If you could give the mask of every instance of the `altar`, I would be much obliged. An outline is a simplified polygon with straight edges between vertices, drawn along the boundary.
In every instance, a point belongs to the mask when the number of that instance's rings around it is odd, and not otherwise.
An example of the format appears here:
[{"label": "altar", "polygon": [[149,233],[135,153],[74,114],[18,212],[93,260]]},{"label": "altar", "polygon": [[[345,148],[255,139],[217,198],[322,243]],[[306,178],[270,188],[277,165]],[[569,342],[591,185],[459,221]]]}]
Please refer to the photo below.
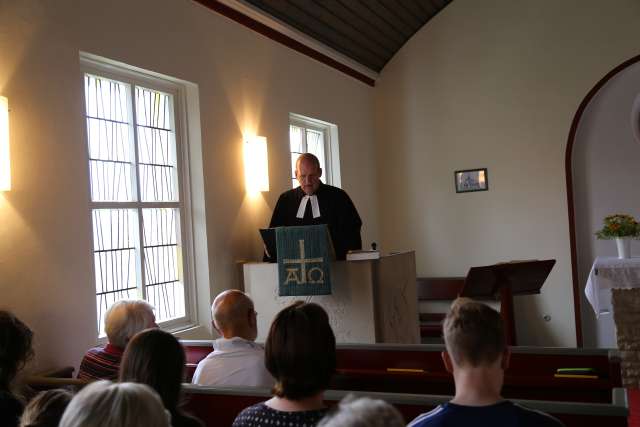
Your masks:
[{"label": "altar", "polygon": [[604,257],[597,257],[594,263],[585,288],[585,294],[597,317],[604,314],[613,314],[616,333],[616,339],[621,358],[621,371],[624,387],[640,388],[640,330],[637,326],[640,322],[640,258],[633,258],[623,259]]},{"label": "altar", "polygon": [[612,313],[612,289],[627,289],[640,288],[640,257],[622,259],[611,257],[597,257],[590,272],[585,289],[585,295],[597,317],[603,314],[608,314]]},{"label": "altar", "polygon": [[248,263],[243,266],[245,292],[252,298],[257,312],[258,330],[257,341],[264,341],[267,337],[270,325],[275,316],[280,310],[296,300],[319,303],[327,312],[338,343],[392,343],[415,344],[420,342],[416,280],[415,254],[411,251],[382,256],[378,259],[355,261],[337,261],[332,263],[332,295],[294,296],[279,297],[278,292],[278,265],[271,263]]}]

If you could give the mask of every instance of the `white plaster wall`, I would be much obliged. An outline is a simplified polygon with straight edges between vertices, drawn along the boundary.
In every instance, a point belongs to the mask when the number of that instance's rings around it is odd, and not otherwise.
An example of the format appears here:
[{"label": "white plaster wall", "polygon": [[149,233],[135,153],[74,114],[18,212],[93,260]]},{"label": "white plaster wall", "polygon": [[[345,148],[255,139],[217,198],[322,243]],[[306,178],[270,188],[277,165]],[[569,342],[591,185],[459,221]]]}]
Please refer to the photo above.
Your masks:
[{"label": "white plaster wall", "polygon": [[[618,213],[628,213],[640,219],[640,192],[638,188],[640,181],[640,142],[634,138],[631,122],[632,107],[635,99],[640,96],[640,63],[636,63],[617,74],[603,86],[589,103],[580,120],[573,147],[573,176],[578,264],[580,283],[583,291],[594,260],[598,256],[617,256],[615,241],[597,240],[594,235],[595,231],[602,228],[602,219],[607,215]],[[617,347],[612,315],[601,315],[598,320],[582,291],[582,315],[585,347]],[[631,255],[640,256],[640,241],[632,241]]]},{"label": "white plaster wall", "polygon": [[[199,85],[210,282],[210,295],[241,283],[241,271],[236,262],[243,259],[258,259],[262,252],[257,228],[267,224],[278,194],[289,188],[288,115],[291,111],[339,125],[343,188],[349,192],[364,219],[363,241],[377,240],[377,226],[373,137],[373,89],[351,78],[269,40],[189,0],[82,1],[64,0],[0,0],[0,94],[9,97],[11,112],[13,190],[0,195],[0,307],[10,309],[32,326],[36,334],[36,359],[32,369],[78,364],[83,352],[96,342],[89,212],[82,95],[83,88],[78,55],[80,50],[189,81]],[[242,170],[241,134],[246,129],[268,137],[271,191],[255,198],[245,197]],[[205,308],[210,301],[199,301]]]},{"label": "white plaster wall", "polygon": [[[418,276],[463,276],[469,267],[516,259],[553,258],[558,261],[540,295],[516,299],[517,329],[520,344],[571,346],[576,345],[564,163],[567,136],[574,113],[589,89],[609,70],[638,52],[640,3],[636,1],[563,0],[548,2],[517,0],[455,0],[412,38],[382,71],[375,94],[377,152],[379,160],[380,214],[382,246],[389,249],[415,248]],[[489,192],[455,194],[453,170],[488,167]],[[542,320],[548,313],[550,322]]]}]

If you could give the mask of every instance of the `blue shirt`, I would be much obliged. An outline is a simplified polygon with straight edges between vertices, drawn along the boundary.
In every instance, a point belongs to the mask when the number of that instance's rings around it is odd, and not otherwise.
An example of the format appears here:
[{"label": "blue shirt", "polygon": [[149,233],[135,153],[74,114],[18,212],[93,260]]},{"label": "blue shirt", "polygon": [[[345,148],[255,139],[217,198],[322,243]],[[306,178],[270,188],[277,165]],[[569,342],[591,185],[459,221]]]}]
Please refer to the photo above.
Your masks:
[{"label": "blue shirt", "polygon": [[449,427],[468,426],[481,427],[485,426],[516,427],[563,427],[562,423],[555,418],[542,412],[528,409],[512,402],[505,400],[492,405],[482,406],[465,406],[454,404],[450,402],[440,405],[431,411],[420,415],[406,427]]}]

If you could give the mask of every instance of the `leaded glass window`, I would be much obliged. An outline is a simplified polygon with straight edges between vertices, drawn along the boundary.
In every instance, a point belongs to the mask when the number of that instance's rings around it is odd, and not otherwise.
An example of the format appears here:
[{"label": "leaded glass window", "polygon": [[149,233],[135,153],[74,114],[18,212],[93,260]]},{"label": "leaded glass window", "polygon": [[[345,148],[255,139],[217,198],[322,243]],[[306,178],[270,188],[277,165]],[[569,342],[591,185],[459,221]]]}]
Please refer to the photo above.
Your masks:
[{"label": "leaded glass window", "polygon": [[186,317],[187,302],[184,279],[182,218],[183,210],[173,94],[147,85],[85,72],[84,77],[92,225],[97,315],[97,328],[100,335],[104,335],[104,314],[112,303],[121,299],[145,299],[155,307],[156,320],[159,324]]}]

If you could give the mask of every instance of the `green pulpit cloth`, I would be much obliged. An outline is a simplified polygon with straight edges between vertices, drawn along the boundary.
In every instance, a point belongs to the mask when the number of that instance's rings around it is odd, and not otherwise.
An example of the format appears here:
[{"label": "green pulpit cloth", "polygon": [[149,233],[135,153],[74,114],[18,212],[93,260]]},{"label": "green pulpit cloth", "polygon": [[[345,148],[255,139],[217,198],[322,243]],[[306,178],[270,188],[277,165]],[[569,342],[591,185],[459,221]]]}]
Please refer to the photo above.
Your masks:
[{"label": "green pulpit cloth", "polygon": [[276,236],[277,256],[279,279],[279,296],[331,295],[331,277],[330,270],[332,257],[331,244],[328,230],[326,224],[319,225],[286,227],[276,227]]}]

